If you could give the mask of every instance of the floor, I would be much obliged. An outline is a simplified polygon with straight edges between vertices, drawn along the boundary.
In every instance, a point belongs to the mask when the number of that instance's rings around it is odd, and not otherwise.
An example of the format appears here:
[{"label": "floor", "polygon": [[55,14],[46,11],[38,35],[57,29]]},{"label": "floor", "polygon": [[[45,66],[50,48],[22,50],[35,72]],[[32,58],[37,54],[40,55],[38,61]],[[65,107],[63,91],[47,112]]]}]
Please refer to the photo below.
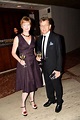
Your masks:
[{"label": "floor", "polygon": [[[31,120],[80,120],[80,48],[78,51],[77,49],[74,53],[72,52],[70,53],[66,56],[65,69],[64,68],[65,71],[62,77],[63,91],[63,97],[64,101],[62,109],[63,110],[59,113],[55,113],[55,108],[56,104],[51,106],[47,108],[44,108],[43,105],[46,101],[47,99],[46,97],[45,86],[41,88],[36,91],[36,104],[38,105],[38,109],[34,110],[34,108],[33,110],[29,102],[29,97],[26,103],[27,105],[28,116],[27,117],[23,117],[21,113],[21,107],[20,109],[21,103],[21,91],[17,92],[15,92],[15,71],[10,73],[11,74],[5,74],[0,76],[0,80],[1,80],[0,91],[0,97],[1,95],[0,104],[0,120],[28,120],[26,119]],[[6,79],[5,82],[1,82],[2,81],[4,81],[3,78]],[[10,90],[10,85],[13,88],[11,89]],[[7,84],[3,87],[2,85],[4,85],[6,83]],[[5,92],[4,93],[4,94],[1,93]],[[74,57],[74,61],[73,59]],[[12,84],[13,82],[13,86]],[[7,97],[6,95],[7,93]],[[2,78],[2,80],[1,79]]]}]

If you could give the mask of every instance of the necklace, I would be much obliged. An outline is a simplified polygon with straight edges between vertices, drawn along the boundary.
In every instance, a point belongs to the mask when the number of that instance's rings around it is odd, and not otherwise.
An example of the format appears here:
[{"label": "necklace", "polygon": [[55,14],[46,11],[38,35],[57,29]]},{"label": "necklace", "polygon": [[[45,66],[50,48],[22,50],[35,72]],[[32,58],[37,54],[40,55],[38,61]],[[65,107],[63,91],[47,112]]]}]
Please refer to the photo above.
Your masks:
[{"label": "necklace", "polygon": [[29,34],[30,35],[26,35],[22,33],[23,36],[28,37],[31,35]]}]

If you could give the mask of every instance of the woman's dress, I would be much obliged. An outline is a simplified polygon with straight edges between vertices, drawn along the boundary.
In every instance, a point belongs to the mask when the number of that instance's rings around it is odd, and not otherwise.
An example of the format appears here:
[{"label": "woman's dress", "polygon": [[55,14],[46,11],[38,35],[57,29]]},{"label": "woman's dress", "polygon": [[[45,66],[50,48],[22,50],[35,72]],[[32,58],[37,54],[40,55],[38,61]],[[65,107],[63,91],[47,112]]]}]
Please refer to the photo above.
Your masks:
[{"label": "woman's dress", "polygon": [[22,90],[24,92],[31,93],[29,92],[35,91],[40,87],[44,86],[43,85],[42,81],[42,77],[38,63],[36,60],[36,58],[34,54],[35,43],[34,38],[35,37],[31,37],[31,41],[30,45],[28,44],[21,34],[18,35],[19,42],[18,49],[19,53],[19,57],[22,55],[26,56],[25,57],[24,59],[26,63],[26,66],[21,65],[18,61],[17,65],[16,80],[16,91]]}]

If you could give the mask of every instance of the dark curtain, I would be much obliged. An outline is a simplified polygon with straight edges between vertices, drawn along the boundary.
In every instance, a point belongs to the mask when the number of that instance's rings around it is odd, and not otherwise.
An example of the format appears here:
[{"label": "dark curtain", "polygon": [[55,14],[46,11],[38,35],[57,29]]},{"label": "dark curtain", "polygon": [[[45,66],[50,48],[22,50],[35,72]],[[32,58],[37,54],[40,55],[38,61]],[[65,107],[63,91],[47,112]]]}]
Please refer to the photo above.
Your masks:
[{"label": "dark curtain", "polygon": [[34,27],[35,29],[32,30],[33,33],[31,34],[38,35],[39,35],[39,11],[37,10],[28,10],[16,9],[12,9],[6,8],[8,9],[4,8],[0,8],[0,40],[5,39],[10,39],[13,32],[13,28],[16,27],[18,28],[20,34],[21,32],[20,23],[20,19],[24,16],[29,16],[29,14],[34,13],[35,19],[34,18],[35,23],[36,23]]}]

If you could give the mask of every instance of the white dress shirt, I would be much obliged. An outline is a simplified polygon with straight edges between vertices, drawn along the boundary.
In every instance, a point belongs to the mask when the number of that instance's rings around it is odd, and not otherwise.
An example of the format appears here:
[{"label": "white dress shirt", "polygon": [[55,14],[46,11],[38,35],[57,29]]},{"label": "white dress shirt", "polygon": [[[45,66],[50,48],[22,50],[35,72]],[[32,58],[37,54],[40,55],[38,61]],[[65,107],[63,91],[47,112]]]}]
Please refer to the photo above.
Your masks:
[{"label": "white dress shirt", "polygon": [[[47,44],[50,32],[51,31],[47,32],[49,33],[42,35],[45,36],[45,40],[44,47],[44,55],[46,58],[46,52]],[[43,36],[42,43],[42,47],[43,49],[43,44],[44,38]],[[42,51],[43,51],[43,50],[42,49]],[[42,55],[42,57],[43,57],[43,56]]]}]

